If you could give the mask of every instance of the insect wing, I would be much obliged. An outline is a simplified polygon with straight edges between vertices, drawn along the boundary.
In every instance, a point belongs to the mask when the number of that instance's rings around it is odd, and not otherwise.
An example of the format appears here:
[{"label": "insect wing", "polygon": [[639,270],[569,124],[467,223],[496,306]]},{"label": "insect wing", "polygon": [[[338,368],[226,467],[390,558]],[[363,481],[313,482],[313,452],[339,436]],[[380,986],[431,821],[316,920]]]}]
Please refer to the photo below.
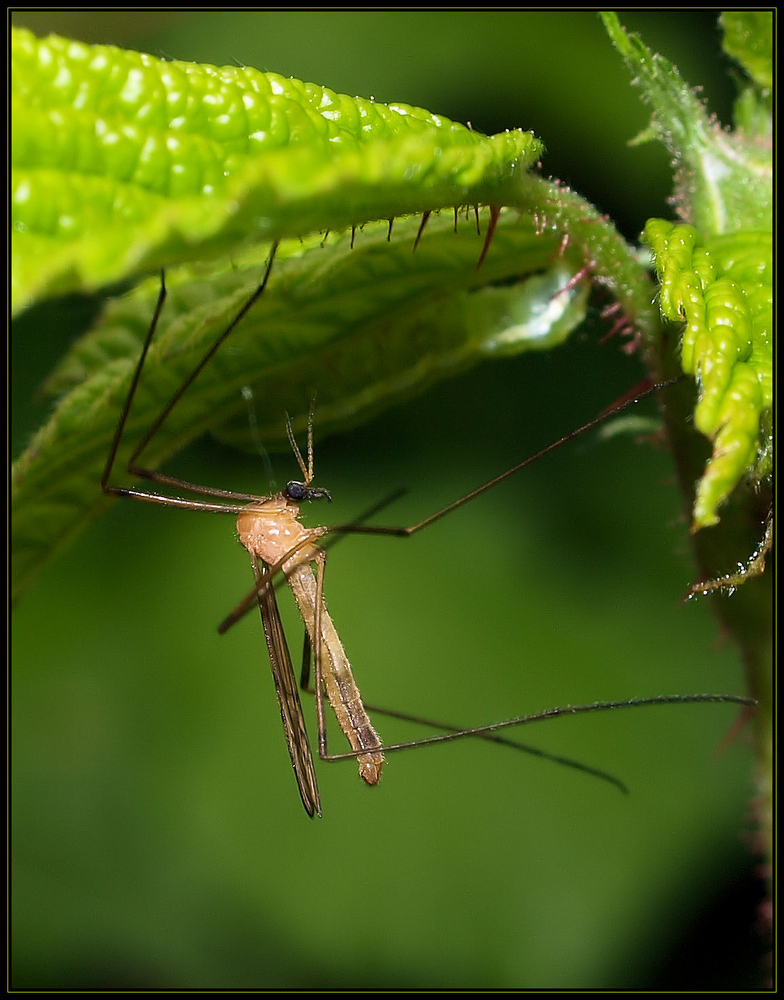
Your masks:
[{"label": "insect wing", "polygon": [[[298,689],[273,587],[268,585],[257,596],[269,654],[275,688],[290,756],[303,804],[308,814],[321,816],[321,808],[315,768]],[[267,567],[262,564],[263,571],[259,569],[258,561],[253,558],[253,570],[259,584],[267,573]]]}]

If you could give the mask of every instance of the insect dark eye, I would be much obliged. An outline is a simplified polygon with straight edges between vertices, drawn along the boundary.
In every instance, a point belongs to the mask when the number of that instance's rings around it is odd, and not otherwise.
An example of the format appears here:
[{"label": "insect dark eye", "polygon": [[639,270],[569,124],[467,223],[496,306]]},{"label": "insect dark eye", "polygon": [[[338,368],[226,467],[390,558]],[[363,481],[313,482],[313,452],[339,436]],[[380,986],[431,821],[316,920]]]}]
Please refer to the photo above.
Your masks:
[{"label": "insect dark eye", "polygon": [[321,488],[311,488],[305,483],[290,480],[282,494],[288,499],[296,503],[324,498],[331,501],[331,495],[328,490]]}]

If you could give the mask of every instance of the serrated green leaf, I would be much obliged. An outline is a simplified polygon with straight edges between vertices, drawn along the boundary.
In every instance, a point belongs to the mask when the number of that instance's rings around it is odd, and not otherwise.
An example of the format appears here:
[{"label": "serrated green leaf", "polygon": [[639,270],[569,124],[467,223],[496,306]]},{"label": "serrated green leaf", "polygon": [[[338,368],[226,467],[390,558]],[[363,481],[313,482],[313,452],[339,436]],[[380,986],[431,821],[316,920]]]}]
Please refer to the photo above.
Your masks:
[{"label": "serrated green leaf", "polygon": [[[57,289],[88,288],[166,263],[173,294],[127,431],[138,438],[256,285],[269,240],[296,234],[303,242],[282,241],[268,290],[245,324],[176,409],[144,459],[154,466],[209,427],[235,444],[247,435],[244,412],[232,425],[241,386],[254,386],[257,416],[268,444],[279,436],[283,409],[306,410],[314,389],[318,391],[320,432],[350,423],[488,355],[553,344],[580,320],[591,280],[600,282],[619,303],[615,327],[650,342],[653,325],[644,270],[609,222],[565,187],[524,174],[542,145],[520,129],[488,138],[420,109],[348,98],[318,87],[251,70],[164,62],[144,54],[14,33],[14,95],[19,111],[14,149],[15,219],[13,272],[23,300]],[[49,383],[67,394],[14,468],[15,571],[22,582],[107,504],[99,489],[101,469],[139,345],[153,311],[155,286],[108,312],[106,322],[70,355]],[[500,220],[488,260],[477,270],[483,241],[469,224],[456,227],[451,213],[431,221],[416,254],[410,252],[421,220],[400,220],[405,213],[476,202],[516,208]],[[387,244],[387,223],[364,232],[355,251],[348,236],[325,240],[322,232],[395,216],[395,238]],[[170,272],[175,262],[199,256],[202,262],[181,277]],[[525,287],[520,279],[543,272]]]},{"label": "serrated green leaf", "polygon": [[742,478],[766,467],[771,448],[769,421],[762,425],[763,415],[772,409],[772,241],[770,232],[747,232],[707,239],[691,226],[680,226],[654,218],[646,224],[646,239],[654,252],[661,285],[661,313],[672,322],[685,321],[681,353],[683,370],[696,378],[699,394],[694,417],[696,427],[713,442],[713,452],[697,490],[693,515],[695,529],[718,523],[718,508]]},{"label": "serrated green leaf", "polygon": [[628,64],[635,84],[641,88],[643,100],[653,106],[653,117],[647,137],[657,136],[675,159],[675,190],[673,198],[682,219],[706,234],[732,233],[744,228],[766,228],[770,225],[772,206],[772,162],[769,136],[727,131],[711,116],[671,63],[660,55],[652,53],[638,35],[627,33],[614,13],[603,13],[602,18],[613,42]]},{"label": "serrated green leaf", "polygon": [[[200,267],[182,286],[182,306],[174,304],[171,341],[164,335],[150,358],[150,387],[138,400],[137,434],[176,387],[258,281],[259,253],[248,241],[297,234],[304,243],[282,242],[267,295],[257,311],[255,361],[242,359],[240,330],[226,354],[242,364],[213,364],[146,457],[153,465],[210,426],[235,442],[248,432],[227,422],[241,386],[263,382],[264,433],[279,437],[281,412],[299,398],[303,414],[314,388],[319,390],[321,431],[350,422],[488,354],[550,344],[580,320],[591,273],[621,304],[619,329],[636,320],[636,334],[650,339],[652,325],[643,270],[610,223],[568,189],[524,174],[542,147],[529,133],[517,130],[489,138],[419,109],[343,97],[321,88],[250,70],[165,62],[140,54],[20,34],[15,37],[15,89],[36,127],[21,122],[14,155],[17,198],[14,273],[27,297],[60,288],[91,287],[154,266],[199,256],[205,262],[230,251],[232,259]],[[152,314],[152,291],[134,316],[102,329],[73,353],[49,384],[71,390],[15,468],[16,569],[22,578],[106,504],[95,488],[138,345]],[[348,237],[326,241],[318,232],[468,202],[513,205],[522,215],[502,218],[489,260],[477,271],[481,242],[474,231],[465,250],[465,224],[454,237],[452,216],[430,224],[417,255],[410,253],[419,220],[395,224],[395,240],[387,246],[386,226],[363,239],[364,252],[351,251]],[[483,287],[518,280],[535,271],[548,272],[525,290]],[[584,280],[558,294],[553,284],[576,276],[589,261]],[[308,288],[319,288],[309,307],[293,303]],[[326,350],[333,378],[322,389]]]},{"label": "serrated green leaf", "polygon": [[[674,322],[687,321],[682,342],[682,369],[697,378],[698,401],[694,416],[695,426],[713,442],[712,456],[699,483],[693,511],[694,529],[718,523],[718,508],[744,475],[758,476],[771,452],[769,437],[762,429],[764,415],[772,406],[772,319],[771,158],[767,129],[726,131],[714,120],[667,60],[651,52],[638,36],[626,33],[615,14],[602,14],[611,39],[627,61],[654,112],[650,131],[674,154],[676,165],[674,201],[682,217],[694,225],[675,225],[655,218],[648,221],[645,233],[661,283],[661,315]],[[734,48],[757,21],[736,21],[731,15],[723,21],[733,29]],[[766,45],[764,29],[753,44],[746,38],[747,50],[762,51]],[[750,110],[747,124],[755,119]]]},{"label": "serrated green leaf", "polygon": [[13,304],[19,310],[41,296],[75,290],[91,290],[126,277],[197,258],[203,260],[233,251],[244,241],[265,241],[355,225],[371,220],[465,204],[506,202],[526,168],[538,159],[542,146],[531,134],[518,129],[488,138],[449,120],[406,105],[383,105],[246,67],[216,67],[164,60],[107,46],[92,46],[53,36],[40,41],[26,30],[12,32],[12,204]]}]

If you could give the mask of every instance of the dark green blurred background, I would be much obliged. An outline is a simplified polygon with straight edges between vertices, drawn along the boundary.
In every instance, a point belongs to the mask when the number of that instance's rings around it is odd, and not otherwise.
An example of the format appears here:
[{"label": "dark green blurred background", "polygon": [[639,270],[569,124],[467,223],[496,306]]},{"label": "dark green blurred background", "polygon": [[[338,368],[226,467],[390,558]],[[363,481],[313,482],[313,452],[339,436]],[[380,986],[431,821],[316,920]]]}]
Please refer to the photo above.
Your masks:
[{"label": "dark green blurred background", "polygon": [[[352,764],[319,766],[325,818],[310,822],[302,810],[282,737],[258,619],[252,615],[223,639],[214,627],[250,585],[251,574],[230,520],[127,504],[119,505],[50,567],[16,612],[14,626],[13,985],[18,988],[356,988],[744,988],[756,984],[752,905],[742,833],[752,765],[743,744],[715,752],[736,713],[730,707],[678,706],[555,721],[521,734],[532,743],[613,771],[632,788],[629,799],[582,775],[474,740],[392,756],[380,788],[362,787]],[[368,701],[474,725],[558,704],[678,692],[742,692],[742,671],[733,649],[720,642],[707,605],[679,603],[694,572],[666,453],[622,438],[602,445],[594,439],[573,444],[414,540],[351,538],[335,550],[327,577],[329,603]],[[594,13],[101,13],[17,13],[16,23],[180,59],[253,65],[356,94],[420,105],[488,132],[531,127],[547,144],[543,171],[560,177],[613,216],[632,240],[650,215],[668,214],[669,167],[660,147],[626,147],[648,119]],[[347,518],[399,485],[410,491],[387,520],[410,524],[594,415],[640,378],[639,363],[600,341],[596,315],[568,346],[549,354],[489,364],[349,435],[320,444],[317,481],[334,491],[330,520]],[[730,97],[714,11],[624,14],[623,21],[675,62],[726,122]],[[61,304],[20,324],[14,340],[15,439],[21,446],[48,406],[29,400],[80,322],[78,313]],[[173,473],[229,488],[265,489],[261,465],[204,441],[174,463]],[[380,719],[377,726],[388,741],[412,737],[417,731]],[[293,475],[291,459],[276,459],[279,480]]]}]

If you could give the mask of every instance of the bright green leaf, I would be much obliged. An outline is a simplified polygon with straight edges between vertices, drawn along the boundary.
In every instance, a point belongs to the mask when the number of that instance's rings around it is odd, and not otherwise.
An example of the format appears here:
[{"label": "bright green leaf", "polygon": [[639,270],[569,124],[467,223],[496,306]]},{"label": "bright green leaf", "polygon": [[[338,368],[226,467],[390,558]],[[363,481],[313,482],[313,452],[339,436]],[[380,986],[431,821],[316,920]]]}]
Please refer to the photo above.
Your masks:
[{"label": "bright green leaf", "polygon": [[541,153],[541,143],[522,129],[487,137],[449,120],[406,105],[383,105],[246,67],[216,67],[164,60],[107,46],[91,46],[52,36],[41,41],[25,30],[12,31],[12,110],[13,302],[18,310],[43,295],[86,290],[183,261],[233,253],[242,242],[298,237],[314,231],[343,228],[375,219],[468,204],[506,203],[520,178]]},{"label": "bright green leaf", "polygon": [[[517,130],[489,138],[418,108],[381,105],[255,70],[166,62],[143,54],[14,32],[14,276],[19,302],[66,289],[88,289],[166,265],[171,293],[127,432],[138,439],[258,283],[272,240],[281,240],[267,293],[167,420],[144,459],[154,466],[208,428],[234,444],[247,445],[247,417],[239,390],[251,387],[260,432],[268,446],[281,438],[283,411],[291,408],[303,420],[313,391],[318,393],[320,433],[353,423],[487,356],[553,346],[581,321],[591,283],[600,283],[618,303],[615,328],[650,342],[654,327],[645,272],[609,222],[568,189],[525,173],[542,149],[530,133]],[[21,583],[108,503],[99,488],[102,465],[157,294],[157,278],[128,299],[111,304],[96,330],[72,350],[49,381],[50,391],[67,393],[13,470],[15,571]],[[507,205],[481,268],[484,238],[453,206]],[[444,207],[449,210],[430,220],[413,254],[424,218]],[[199,261],[177,274],[175,264],[198,257]],[[362,233],[325,236],[363,224]]]},{"label": "bright green leaf", "polygon": [[772,249],[770,233],[745,233],[706,240],[693,227],[673,225],[663,220],[651,219],[646,226],[646,238],[654,252],[661,285],[661,306],[664,317],[676,323],[685,320],[682,348],[682,369],[696,378],[700,395],[695,414],[695,426],[713,442],[713,453],[698,487],[693,516],[695,529],[718,523],[718,507],[742,477],[756,468],[770,449],[768,434],[761,431],[762,414],[772,408]]},{"label": "bright green leaf", "polygon": [[[682,217],[693,225],[677,225],[658,219],[649,220],[645,233],[661,283],[661,315],[673,322],[685,321],[681,358],[684,371],[695,377],[699,389],[694,425],[712,441],[713,452],[697,489],[693,513],[694,529],[718,523],[718,508],[745,475],[757,478],[767,473],[771,451],[770,421],[764,418],[772,406],[772,215],[771,150],[765,129],[760,136],[746,131],[727,131],[711,118],[668,60],[651,53],[639,37],[625,32],[614,13],[602,15],[614,43],[630,65],[644,98],[655,108],[650,132],[664,143],[676,159],[676,189],[674,199]],[[739,36],[750,32],[750,21],[735,21],[734,16],[724,21],[733,28],[734,47],[739,50]],[[755,35],[754,50],[760,54],[767,38],[764,31]]]}]

